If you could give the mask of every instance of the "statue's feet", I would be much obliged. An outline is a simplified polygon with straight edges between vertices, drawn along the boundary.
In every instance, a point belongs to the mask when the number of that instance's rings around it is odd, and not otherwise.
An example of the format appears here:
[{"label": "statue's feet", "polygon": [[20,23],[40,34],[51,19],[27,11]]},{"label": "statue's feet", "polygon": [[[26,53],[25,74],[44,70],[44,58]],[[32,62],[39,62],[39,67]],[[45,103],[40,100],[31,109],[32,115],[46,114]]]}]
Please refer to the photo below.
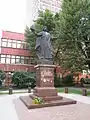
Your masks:
[{"label": "statue's feet", "polygon": [[36,62],[39,64],[48,64],[52,65],[53,64],[53,60],[44,59],[40,59]]}]

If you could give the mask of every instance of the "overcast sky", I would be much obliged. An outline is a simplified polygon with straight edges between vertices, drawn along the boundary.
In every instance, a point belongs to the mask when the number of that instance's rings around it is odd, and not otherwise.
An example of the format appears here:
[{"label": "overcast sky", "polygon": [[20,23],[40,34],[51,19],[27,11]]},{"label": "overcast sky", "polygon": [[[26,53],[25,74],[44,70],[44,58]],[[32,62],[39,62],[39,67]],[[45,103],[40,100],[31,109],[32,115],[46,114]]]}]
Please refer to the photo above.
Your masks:
[{"label": "overcast sky", "polygon": [[24,30],[26,22],[26,0],[0,0],[0,29],[13,31],[18,32],[24,32]]}]

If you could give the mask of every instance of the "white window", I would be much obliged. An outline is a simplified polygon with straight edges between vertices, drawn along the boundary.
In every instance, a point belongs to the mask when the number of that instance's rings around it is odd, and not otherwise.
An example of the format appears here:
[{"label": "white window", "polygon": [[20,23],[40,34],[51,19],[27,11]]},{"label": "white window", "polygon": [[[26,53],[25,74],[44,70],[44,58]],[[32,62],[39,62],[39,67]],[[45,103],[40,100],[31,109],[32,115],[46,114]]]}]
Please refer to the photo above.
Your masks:
[{"label": "white window", "polygon": [[16,62],[17,64],[20,63],[20,59],[16,59]]},{"label": "white window", "polygon": [[1,58],[1,63],[5,63],[5,58]]},{"label": "white window", "polygon": [[16,56],[16,63],[20,63],[20,56]]},{"label": "white window", "polygon": [[8,41],[7,47],[12,47],[12,43]]},{"label": "white window", "polygon": [[2,47],[7,47],[7,42],[2,42]]},{"label": "white window", "polygon": [[9,64],[10,64],[10,58],[6,58],[6,63]]},{"label": "white window", "polygon": [[7,55],[7,58],[10,58],[10,55]]},{"label": "white window", "polygon": [[12,48],[16,48],[16,43],[13,42],[12,44]]},{"label": "white window", "polygon": [[17,41],[17,43],[21,44],[21,41]]},{"label": "white window", "polygon": [[11,64],[15,64],[15,59],[11,59]]},{"label": "white window", "polygon": [[21,64],[24,64],[24,56],[21,56]]},{"label": "white window", "polygon": [[16,57],[12,55],[11,58],[15,58]]},{"label": "white window", "polygon": [[7,39],[2,39],[2,41],[6,41],[7,43]]},{"label": "white window", "polygon": [[17,43],[17,48],[21,48],[21,44],[19,43]]},{"label": "white window", "polygon": [[6,55],[1,55],[1,58],[6,57]]},{"label": "white window", "polygon": [[21,64],[24,64],[24,59],[21,59]]}]

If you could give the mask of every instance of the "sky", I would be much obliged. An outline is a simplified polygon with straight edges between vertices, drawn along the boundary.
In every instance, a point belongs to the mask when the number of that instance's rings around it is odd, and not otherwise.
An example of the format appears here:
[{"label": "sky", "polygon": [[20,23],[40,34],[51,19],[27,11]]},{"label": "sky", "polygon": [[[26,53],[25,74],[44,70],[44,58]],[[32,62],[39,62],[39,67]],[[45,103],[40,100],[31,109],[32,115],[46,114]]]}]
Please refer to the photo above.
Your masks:
[{"label": "sky", "polygon": [[18,32],[24,32],[25,27],[26,23],[26,6],[27,8],[26,3],[27,0],[0,0],[0,29],[9,31]]}]

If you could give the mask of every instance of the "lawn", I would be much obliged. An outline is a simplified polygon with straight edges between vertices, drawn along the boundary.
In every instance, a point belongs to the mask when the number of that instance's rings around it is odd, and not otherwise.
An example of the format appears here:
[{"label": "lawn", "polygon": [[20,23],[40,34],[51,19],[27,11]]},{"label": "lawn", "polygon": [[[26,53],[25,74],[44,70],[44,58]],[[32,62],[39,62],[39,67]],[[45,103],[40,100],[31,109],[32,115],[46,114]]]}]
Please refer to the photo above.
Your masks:
[{"label": "lawn", "polygon": [[[68,87],[68,93],[81,94],[82,94],[82,89],[77,89],[71,88],[69,89]],[[65,92],[65,88],[57,88],[58,92]],[[90,96],[90,90],[89,92],[87,88],[87,95]]]}]

